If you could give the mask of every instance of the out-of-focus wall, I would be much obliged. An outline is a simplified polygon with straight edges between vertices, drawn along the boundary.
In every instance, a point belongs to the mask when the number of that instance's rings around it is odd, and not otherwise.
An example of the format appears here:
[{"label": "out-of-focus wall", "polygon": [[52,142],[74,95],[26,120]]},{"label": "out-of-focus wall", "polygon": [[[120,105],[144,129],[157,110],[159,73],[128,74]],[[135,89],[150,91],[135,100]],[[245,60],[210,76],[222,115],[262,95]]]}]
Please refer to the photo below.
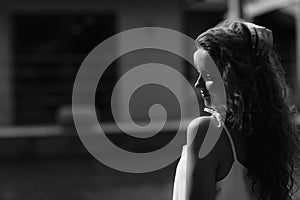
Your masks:
[{"label": "out-of-focus wall", "polygon": [[[139,27],[151,26],[168,28],[173,29],[178,31],[182,31],[182,11],[179,6],[178,2],[170,0],[164,1],[136,1],[137,4],[133,4],[130,6],[124,7],[120,13],[120,30],[126,30]],[[140,100],[135,102],[132,112],[135,113],[135,119],[145,120],[145,112],[140,112],[147,103],[160,96],[164,96],[165,90],[157,90],[153,89],[144,94]],[[141,54],[141,56],[122,57],[120,64],[120,73],[122,74],[134,66],[135,63],[143,63],[146,58],[147,54]],[[128,107],[124,100],[125,93],[128,92],[127,87],[127,81],[124,81],[121,85],[123,86],[119,92],[120,96],[120,104],[117,105],[120,112],[117,112],[120,114],[119,118],[125,122],[128,120],[128,116],[126,116],[125,111]],[[184,67],[182,62],[179,57],[173,56],[172,60],[168,60],[168,64],[184,74]],[[184,94],[184,89],[183,85],[180,81],[176,81],[174,86],[183,92],[179,95],[181,99],[187,100],[187,94]],[[168,117],[180,117],[180,113],[176,113],[176,109],[167,110]],[[168,103],[170,107],[176,108],[175,101],[170,100]],[[178,43],[178,45],[182,45],[182,51],[185,51],[182,41],[173,41]],[[126,41],[120,41],[120,46],[126,45]],[[150,37],[153,37],[150,32]],[[135,77],[138,79],[141,77]],[[156,117],[160,116],[153,116]]]},{"label": "out-of-focus wall", "polygon": [[6,125],[11,123],[12,119],[13,108],[12,101],[12,83],[13,85],[11,78],[11,66],[10,57],[11,53],[10,49],[11,39],[10,24],[8,15],[4,12],[0,10],[0,125]]},{"label": "out-of-focus wall", "polygon": [[[156,0],[152,1],[138,0],[125,1],[119,0],[37,0],[28,0],[24,1],[20,0],[4,0],[0,2],[0,58],[1,62],[0,73],[1,80],[0,93],[1,98],[0,109],[0,125],[8,125],[12,123],[13,117],[13,89],[12,72],[13,68],[11,64],[11,54],[10,50],[12,45],[10,24],[10,18],[12,14],[19,13],[51,13],[60,12],[86,13],[90,12],[94,13],[103,12],[111,12],[116,13],[117,19],[117,32],[139,27],[148,26],[155,26],[169,28],[181,31],[182,27],[182,12],[179,1],[167,0],[162,1]],[[120,66],[120,74],[131,67],[132,60],[124,58],[126,59],[121,59]],[[122,90],[119,93],[120,104],[118,113],[122,116],[124,112],[123,109],[128,109],[128,107],[122,105]],[[177,68],[178,71],[183,71],[183,66],[179,66],[181,62],[179,58],[172,61]],[[185,87],[183,89],[182,83],[178,82],[176,87],[181,88],[183,92],[180,98],[185,98],[190,95],[184,94]],[[113,46],[107,53],[112,54],[116,53],[116,50]],[[153,94],[144,95],[144,104]],[[139,113],[139,106],[136,106],[136,112]],[[133,58],[143,60],[143,57]],[[122,46],[122,41],[118,44]],[[156,93],[155,95],[161,95]]]}]

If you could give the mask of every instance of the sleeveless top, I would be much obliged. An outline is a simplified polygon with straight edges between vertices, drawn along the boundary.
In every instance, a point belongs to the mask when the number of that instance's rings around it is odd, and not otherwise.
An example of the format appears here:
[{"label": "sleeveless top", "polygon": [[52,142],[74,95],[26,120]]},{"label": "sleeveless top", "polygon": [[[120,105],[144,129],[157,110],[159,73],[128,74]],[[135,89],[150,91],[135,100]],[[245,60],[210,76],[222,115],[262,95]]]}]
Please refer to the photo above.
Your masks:
[{"label": "sleeveless top", "polygon": [[[224,124],[223,125],[224,129],[229,139],[231,146],[233,154],[234,161],[233,162],[230,170],[226,177],[221,180],[216,182],[216,191],[215,200],[256,200],[253,194],[251,189],[250,182],[246,177],[247,169],[243,164],[238,161],[235,146],[232,138],[228,130]],[[173,200],[185,200],[185,193],[186,189],[185,185],[186,179],[186,162],[187,158],[186,149],[186,144],[182,151],[181,157],[177,166],[176,171],[173,190]]]}]

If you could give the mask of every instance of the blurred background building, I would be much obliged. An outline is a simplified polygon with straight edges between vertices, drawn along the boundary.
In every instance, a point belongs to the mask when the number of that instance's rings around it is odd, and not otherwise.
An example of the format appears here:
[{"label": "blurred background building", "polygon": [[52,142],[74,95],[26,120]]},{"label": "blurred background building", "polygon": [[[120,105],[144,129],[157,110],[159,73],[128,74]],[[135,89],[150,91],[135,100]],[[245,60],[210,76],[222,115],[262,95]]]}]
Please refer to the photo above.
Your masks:
[{"label": "blurred background building", "polygon": [[[134,28],[149,26],[170,28],[184,33],[193,38],[202,32],[215,25],[228,16],[240,17],[271,29],[274,36],[274,42],[283,62],[290,91],[290,100],[300,106],[300,94],[299,90],[300,76],[300,3],[296,0],[171,0],[158,1],[132,0],[127,1],[117,0],[25,0],[0,0],[0,157],[0,174],[1,180],[0,199],[101,199],[106,200],[133,199],[171,199],[173,178],[176,162],[160,171],[144,174],[127,174],[108,168],[97,161],[87,152],[76,133],[73,122],[71,109],[73,84],[80,65],[89,52],[101,42],[119,32]],[[195,82],[197,74],[185,61],[172,54],[156,50],[142,50],[142,52],[131,52],[114,61],[101,78],[96,96],[96,105],[100,122],[105,125],[111,134],[110,139],[124,148],[137,152],[144,152],[156,149],[169,142],[177,131],[178,125],[172,125],[159,136],[145,142],[128,138],[115,128],[110,108],[111,93],[120,76],[135,66],[153,61],[171,66],[183,74],[191,83]],[[150,88],[146,95],[138,96],[131,111],[138,123],[142,123],[148,120],[148,111],[143,110],[144,104],[150,104],[157,98],[170,108],[176,107],[176,101],[168,101],[172,95],[161,89],[154,90]],[[189,101],[190,94],[186,94],[183,84],[179,81],[177,87],[182,89],[181,98],[185,101],[190,113],[182,113],[188,121],[192,117],[193,107]],[[118,91],[119,103],[118,111],[125,124],[127,120],[124,114],[126,107],[122,101],[124,91]],[[168,109],[168,116],[173,122],[178,120],[181,113],[176,109]],[[121,42],[107,50],[107,55],[115,54]],[[84,105],[82,113],[88,112],[89,108]]]}]

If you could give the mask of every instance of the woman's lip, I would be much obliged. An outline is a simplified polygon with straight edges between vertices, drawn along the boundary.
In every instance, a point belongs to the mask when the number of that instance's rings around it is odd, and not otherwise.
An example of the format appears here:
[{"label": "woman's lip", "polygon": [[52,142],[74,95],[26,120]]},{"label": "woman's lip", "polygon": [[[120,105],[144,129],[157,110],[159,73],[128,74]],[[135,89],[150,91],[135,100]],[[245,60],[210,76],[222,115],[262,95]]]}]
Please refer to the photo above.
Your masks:
[{"label": "woman's lip", "polygon": [[201,93],[202,97],[206,97],[204,98],[210,97],[210,95],[206,93]]},{"label": "woman's lip", "polygon": [[199,90],[201,91],[201,95],[204,97],[209,97],[210,96],[208,92],[207,91]]}]

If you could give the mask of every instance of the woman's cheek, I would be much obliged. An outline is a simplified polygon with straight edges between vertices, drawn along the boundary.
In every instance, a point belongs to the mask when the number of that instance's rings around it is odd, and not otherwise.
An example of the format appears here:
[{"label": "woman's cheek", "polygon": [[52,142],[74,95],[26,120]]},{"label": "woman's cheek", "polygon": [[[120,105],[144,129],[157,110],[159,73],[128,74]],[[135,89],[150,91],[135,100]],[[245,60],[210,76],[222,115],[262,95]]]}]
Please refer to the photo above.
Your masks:
[{"label": "woman's cheek", "polygon": [[209,92],[213,94],[217,94],[216,95],[224,93],[222,91],[222,84],[217,82],[218,81],[209,80],[211,81],[206,81],[206,87]]},{"label": "woman's cheek", "polygon": [[210,95],[212,102],[212,103],[217,104],[222,104],[222,105],[226,102],[222,102],[224,101],[225,98],[226,100],[226,95],[224,90],[222,90],[222,85],[217,83],[218,82],[211,81],[207,81],[206,83],[206,87]]},{"label": "woman's cheek", "polygon": [[209,92],[210,93],[215,91],[213,91],[214,87],[214,81],[209,80],[211,81],[206,80],[205,83],[206,88]]}]

